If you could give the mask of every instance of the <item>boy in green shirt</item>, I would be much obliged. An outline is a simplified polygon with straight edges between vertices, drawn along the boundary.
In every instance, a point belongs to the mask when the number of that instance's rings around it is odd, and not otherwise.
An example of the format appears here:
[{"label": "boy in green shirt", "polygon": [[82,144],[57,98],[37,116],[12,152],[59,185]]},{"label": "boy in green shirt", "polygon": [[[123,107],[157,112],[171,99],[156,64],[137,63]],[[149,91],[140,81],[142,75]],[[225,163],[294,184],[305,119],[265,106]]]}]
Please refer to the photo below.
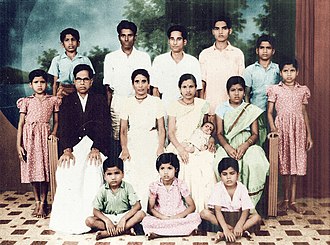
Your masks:
[{"label": "boy in green shirt", "polygon": [[133,227],[134,226],[142,221],[146,214],[141,209],[141,204],[131,184],[128,183],[122,180],[124,176],[123,161],[119,158],[109,158],[104,161],[103,165],[105,184],[100,189],[94,200],[93,207],[94,205],[93,214],[95,216],[91,216],[86,219],[86,225],[93,229],[99,230],[96,234],[96,240],[108,237],[119,235],[125,233],[135,235]]}]

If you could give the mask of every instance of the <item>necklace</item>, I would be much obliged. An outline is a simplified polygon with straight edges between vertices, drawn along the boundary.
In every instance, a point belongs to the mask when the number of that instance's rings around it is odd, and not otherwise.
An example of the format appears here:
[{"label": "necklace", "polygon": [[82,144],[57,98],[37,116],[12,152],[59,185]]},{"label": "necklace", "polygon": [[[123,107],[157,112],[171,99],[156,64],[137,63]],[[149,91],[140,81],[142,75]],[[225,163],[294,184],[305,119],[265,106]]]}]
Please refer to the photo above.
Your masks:
[{"label": "necklace", "polygon": [[184,105],[193,105],[194,103],[194,99],[192,102],[188,103],[186,103],[182,98],[181,101]]},{"label": "necklace", "polygon": [[148,95],[144,96],[146,97],[139,98],[135,96],[136,100],[141,101],[147,98]]}]

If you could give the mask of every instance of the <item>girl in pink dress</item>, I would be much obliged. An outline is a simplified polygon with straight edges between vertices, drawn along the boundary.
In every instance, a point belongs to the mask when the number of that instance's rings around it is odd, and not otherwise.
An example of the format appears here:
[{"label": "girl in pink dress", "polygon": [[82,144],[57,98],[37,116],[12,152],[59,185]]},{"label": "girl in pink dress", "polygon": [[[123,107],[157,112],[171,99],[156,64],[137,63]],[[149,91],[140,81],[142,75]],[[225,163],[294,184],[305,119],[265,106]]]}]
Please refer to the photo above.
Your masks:
[{"label": "girl in pink dress", "polygon": [[149,240],[160,237],[169,236],[181,236],[190,235],[195,230],[201,222],[201,219],[198,213],[194,213],[195,209],[195,205],[187,186],[183,181],[177,178],[179,171],[179,161],[176,155],[172,153],[163,153],[157,158],[156,165],[157,170],[160,176],[160,180],[157,181],[150,184],[149,191],[150,191],[148,207],[148,211],[151,215],[146,216],[142,221],[143,229]]},{"label": "girl in pink dress", "polygon": [[[28,97],[19,99],[17,103],[20,113],[17,135],[17,150],[20,161],[21,169],[21,183],[31,183],[36,203],[36,205],[32,215],[39,218],[46,217],[47,213],[46,204],[48,190],[49,174],[49,166],[48,157],[47,138],[53,141],[57,140],[56,135],[58,124],[58,113],[61,100],[54,96],[46,95],[47,81],[47,73],[42,70],[38,69],[30,72],[29,76],[30,86],[33,90],[34,94]],[[50,124],[49,122],[53,114],[53,129],[50,134]]]},{"label": "girl in pink dress", "polygon": [[[279,167],[280,173],[283,177],[284,199],[279,209],[286,210],[290,208],[297,213],[304,213],[305,211],[296,205],[296,190],[297,176],[302,176],[306,175],[307,163],[307,151],[311,149],[313,144],[307,110],[308,99],[310,96],[310,90],[305,86],[301,85],[296,82],[296,78],[298,74],[298,62],[294,59],[280,63],[280,73],[283,79],[278,85],[274,85],[268,88],[267,92],[268,96],[268,118],[271,131],[279,133]],[[273,116],[274,106],[277,114],[275,121]]]}]

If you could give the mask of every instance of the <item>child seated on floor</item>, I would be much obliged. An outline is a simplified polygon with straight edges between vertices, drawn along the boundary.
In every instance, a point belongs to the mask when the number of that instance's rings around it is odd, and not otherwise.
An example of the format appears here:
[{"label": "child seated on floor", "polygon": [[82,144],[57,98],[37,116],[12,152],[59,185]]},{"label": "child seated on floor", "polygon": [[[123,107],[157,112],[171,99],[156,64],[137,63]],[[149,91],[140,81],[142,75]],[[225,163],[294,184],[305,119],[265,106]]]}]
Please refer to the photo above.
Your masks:
[{"label": "child seated on floor", "polygon": [[122,234],[128,234],[135,235],[133,226],[141,222],[145,215],[145,214],[141,209],[141,204],[131,184],[128,183],[122,180],[124,176],[124,172],[123,161],[119,158],[114,157],[106,159],[103,164],[104,178],[106,182],[100,189],[94,201],[93,206],[94,206],[93,213],[94,216],[91,216],[86,219],[86,225],[93,229],[99,230],[96,234],[96,240],[108,237],[115,236]]},{"label": "child seated on floor", "polygon": [[198,151],[202,151],[207,150],[209,140],[214,130],[214,124],[208,121],[203,123],[201,127],[194,130],[193,134],[191,136],[188,140],[181,143],[185,149],[187,151],[190,153],[194,153],[197,148]]},{"label": "child seated on floor", "polygon": [[218,171],[220,175],[221,181],[216,184],[208,204],[210,208],[202,210],[200,214],[202,219],[206,220],[212,223],[212,224],[220,226],[220,230],[215,237],[215,241],[225,240],[231,242],[235,242],[237,237],[250,236],[251,228],[259,229],[261,220],[261,217],[255,212],[251,214],[250,211],[254,206],[248,194],[247,188],[242,183],[238,181],[239,175],[239,166],[237,160],[227,157],[221,160],[218,166]]},{"label": "child seated on floor", "polygon": [[142,221],[143,229],[149,240],[160,237],[171,236],[185,236],[189,235],[196,230],[201,221],[199,213],[194,213],[195,209],[195,205],[187,186],[183,181],[177,178],[179,171],[179,161],[176,155],[172,153],[163,153],[157,158],[156,165],[157,170],[160,176],[160,179],[150,184],[149,191],[150,191],[148,207],[148,211],[151,215],[146,216]]}]

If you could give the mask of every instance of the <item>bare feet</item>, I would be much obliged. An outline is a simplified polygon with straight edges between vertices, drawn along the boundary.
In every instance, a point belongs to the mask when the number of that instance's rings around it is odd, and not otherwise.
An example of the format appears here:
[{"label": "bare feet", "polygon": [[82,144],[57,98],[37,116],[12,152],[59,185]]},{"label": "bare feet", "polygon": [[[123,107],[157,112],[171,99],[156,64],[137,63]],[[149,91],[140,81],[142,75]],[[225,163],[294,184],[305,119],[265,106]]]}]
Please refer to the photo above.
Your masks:
[{"label": "bare feet", "polygon": [[279,208],[279,210],[282,211],[287,211],[289,208],[289,200],[284,200],[280,203]]},{"label": "bare feet", "polygon": [[38,218],[45,218],[47,215],[47,203],[41,202],[40,203],[38,212],[36,216]]},{"label": "bare feet", "polygon": [[291,209],[295,212],[301,214],[303,214],[307,211],[302,208],[298,206],[296,202],[291,202],[289,205],[290,209]]},{"label": "bare feet", "polygon": [[35,206],[35,208],[32,214],[33,217],[37,217],[40,207],[40,201],[36,201]]},{"label": "bare feet", "polygon": [[218,231],[215,237],[214,243],[219,243],[220,241],[224,241],[225,239],[223,232],[219,231]]},{"label": "bare feet", "polygon": [[97,231],[96,234],[96,240],[98,240],[112,236],[105,230],[103,231]]},{"label": "bare feet", "polygon": [[149,233],[151,234],[147,234],[148,241],[149,240],[153,240],[153,239],[161,237],[161,236],[155,233]]}]

